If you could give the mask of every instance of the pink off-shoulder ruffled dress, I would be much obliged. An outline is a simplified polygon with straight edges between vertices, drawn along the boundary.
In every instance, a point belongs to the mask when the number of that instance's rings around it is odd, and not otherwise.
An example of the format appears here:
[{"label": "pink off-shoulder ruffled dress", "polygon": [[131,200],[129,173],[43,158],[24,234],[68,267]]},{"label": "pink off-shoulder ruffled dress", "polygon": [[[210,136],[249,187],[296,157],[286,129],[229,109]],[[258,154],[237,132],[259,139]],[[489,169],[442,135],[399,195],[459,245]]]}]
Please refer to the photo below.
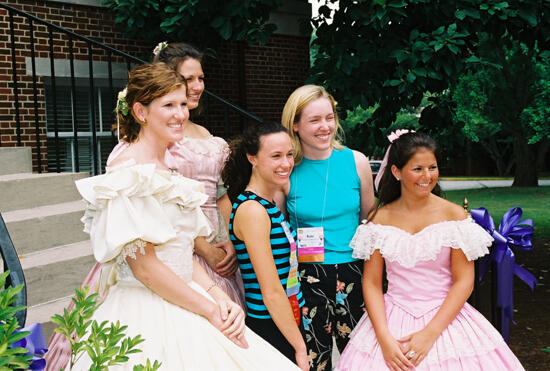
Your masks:
[{"label": "pink off-shoulder ruffled dress", "polygon": [[[451,249],[461,249],[470,261],[489,253],[487,247],[492,244],[492,238],[469,218],[461,221],[448,221],[432,224],[414,235],[395,227],[370,223],[359,226],[351,244],[354,250],[353,257],[368,260],[375,250],[379,250],[385,262],[388,282],[388,289],[384,297],[386,316],[389,329],[394,338],[398,339],[423,329],[435,315],[446,297],[452,284],[451,263]],[[522,366],[498,332],[476,309],[466,303],[456,317],[440,335],[424,359],[415,370],[481,370],[486,371],[523,370]],[[340,358],[336,369],[342,371],[377,370],[389,370],[384,359],[369,316],[366,312],[350,336],[350,340]]]}]

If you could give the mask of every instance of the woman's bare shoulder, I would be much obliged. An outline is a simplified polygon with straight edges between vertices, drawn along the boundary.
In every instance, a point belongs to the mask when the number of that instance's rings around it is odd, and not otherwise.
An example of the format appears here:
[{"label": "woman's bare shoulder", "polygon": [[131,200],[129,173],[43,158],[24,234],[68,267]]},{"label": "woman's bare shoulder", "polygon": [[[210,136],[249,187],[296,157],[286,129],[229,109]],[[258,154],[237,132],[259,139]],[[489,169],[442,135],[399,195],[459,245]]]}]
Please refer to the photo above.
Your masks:
[{"label": "woman's bare shoulder", "polygon": [[438,203],[439,201],[440,206],[439,206],[445,216],[445,220],[462,220],[467,218],[467,214],[463,207],[445,199],[439,197]]},{"label": "woman's bare shoulder", "polygon": [[187,135],[191,137],[202,139],[207,138],[211,136],[211,133],[204,127],[198,124],[188,121],[189,128],[188,129]]}]

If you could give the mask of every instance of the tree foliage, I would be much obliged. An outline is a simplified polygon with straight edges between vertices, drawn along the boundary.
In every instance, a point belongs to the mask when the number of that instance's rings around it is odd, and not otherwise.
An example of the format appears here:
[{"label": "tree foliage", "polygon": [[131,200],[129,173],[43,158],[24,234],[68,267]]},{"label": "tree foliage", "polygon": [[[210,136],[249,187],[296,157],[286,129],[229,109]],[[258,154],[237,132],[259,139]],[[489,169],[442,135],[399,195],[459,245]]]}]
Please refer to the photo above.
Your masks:
[{"label": "tree foliage", "polygon": [[[519,42],[528,50],[538,52],[530,56],[538,61],[541,54],[550,47],[550,2],[538,0],[495,1],[467,0],[458,1],[396,0],[339,0],[338,10],[332,13],[327,5],[337,1],[327,0],[319,10],[320,16],[312,20],[317,29],[312,45],[316,52],[316,58],[312,67],[312,81],[326,86],[335,96],[344,110],[351,110],[357,106],[367,107],[377,105],[368,125],[379,132],[387,133],[398,112],[407,107],[418,107],[427,92],[431,93],[430,103],[422,112],[420,123],[424,131],[450,135],[463,132],[454,123],[455,104],[450,94],[462,76],[472,71],[503,71],[501,54]],[[522,134],[514,144],[516,163],[524,165],[530,149],[525,145],[537,135],[541,136],[545,130],[529,131],[514,130],[514,134]],[[516,123],[505,123],[500,119],[472,113],[473,125],[486,126],[489,132],[499,125],[509,125],[517,128]],[[542,106],[513,117],[524,120],[538,119],[539,127],[544,127]],[[517,102],[511,104],[509,95],[506,108],[511,111],[517,108]],[[473,134],[472,127],[466,127],[465,134]],[[539,94],[538,99],[542,102],[544,96]],[[494,94],[507,94],[502,90]],[[522,105],[522,110],[530,105]]]},{"label": "tree foliage", "polygon": [[[347,110],[360,105],[364,107],[380,104],[373,117],[386,127],[393,121],[397,112],[407,106],[419,106],[424,92],[441,93],[466,70],[491,62],[480,57],[478,53],[479,32],[487,32],[500,42],[502,36],[509,34],[531,46],[537,41],[543,50],[550,43],[550,3],[545,1],[470,1],[380,0],[369,1],[339,0],[339,9],[331,16],[330,9],[325,5],[319,9],[320,15],[312,21],[317,28],[313,47],[317,49],[317,57],[312,68],[312,77],[315,82],[328,86]],[[332,3],[336,0],[326,0]]]},{"label": "tree foliage", "polygon": [[[550,139],[549,131],[550,121],[548,117],[548,98],[550,94],[550,66],[546,57],[538,53],[536,48],[528,48],[525,44],[511,40],[505,47],[499,49],[483,45],[481,49],[493,60],[499,64],[495,66],[485,66],[474,72],[469,72],[461,77],[453,92],[453,100],[457,106],[455,119],[462,128],[463,133],[470,140],[483,143],[484,147],[495,162],[500,173],[506,175],[515,164],[516,182],[536,183],[536,171],[528,172],[523,169],[527,163],[531,169],[536,169],[536,158],[539,151],[546,151],[545,146],[541,144]],[[528,157],[522,160],[522,156]]]},{"label": "tree foliage", "polygon": [[268,22],[270,12],[282,5],[282,0],[185,0],[104,0],[103,2],[115,16],[115,22],[121,26],[127,36],[133,38],[138,37],[155,42],[163,40],[174,41],[186,41],[202,48],[208,47],[215,48],[221,40],[244,41],[250,43],[265,43],[277,27],[273,24]]}]

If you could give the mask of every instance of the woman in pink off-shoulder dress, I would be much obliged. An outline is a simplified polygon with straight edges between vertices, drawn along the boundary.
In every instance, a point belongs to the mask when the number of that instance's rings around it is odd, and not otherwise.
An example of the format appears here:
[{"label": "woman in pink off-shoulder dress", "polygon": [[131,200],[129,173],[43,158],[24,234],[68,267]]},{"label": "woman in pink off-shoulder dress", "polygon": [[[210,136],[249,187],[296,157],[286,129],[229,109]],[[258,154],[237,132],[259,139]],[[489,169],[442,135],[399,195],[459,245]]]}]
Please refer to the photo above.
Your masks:
[{"label": "woman in pink off-shoulder dress", "polygon": [[[226,194],[218,198],[218,185],[223,167],[230,150],[224,139],[213,136],[203,127],[187,119],[184,128],[184,139],[170,145],[166,153],[165,162],[168,166],[184,176],[202,182],[209,199],[200,207],[211,222],[212,232],[207,238],[195,241],[195,257],[213,280],[231,299],[246,309],[244,298],[244,290],[234,248],[229,239],[225,218],[229,216],[232,206]],[[185,78],[188,86],[188,109],[193,110],[199,108],[199,101],[204,89],[204,75],[201,62],[202,54],[190,45],[179,43],[164,45],[155,48],[155,61],[164,62],[173,68]],[[70,356],[70,346],[67,340],[55,332],[48,346],[49,350],[45,356],[47,360],[47,371],[57,371],[66,365]],[[83,285],[95,286],[98,280],[100,264],[96,264],[85,279]],[[108,164],[129,146],[123,139],[112,151],[106,164]]]},{"label": "woman in pink off-shoulder dress", "polygon": [[[474,370],[523,370],[522,366],[495,328],[476,310],[466,302],[472,291],[474,279],[474,260],[488,253],[488,248],[492,243],[492,237],[468,217],[462,208],[439,197],[438,172],[436,157],[436,143],[426,135],[404,130],[389,137],[392,142],[387,154],[387,163],[382,175],[379,191],[379,201],[383,206],[375,210],[368,220],[359,226],[351,243],[354,257],[364,259],[363,291],[367,310],[350,336],[350,340],[340,358],[336,369],[341,370]],[[389,286],[385,295],[382,291],[382,275],[385,264]]]}]

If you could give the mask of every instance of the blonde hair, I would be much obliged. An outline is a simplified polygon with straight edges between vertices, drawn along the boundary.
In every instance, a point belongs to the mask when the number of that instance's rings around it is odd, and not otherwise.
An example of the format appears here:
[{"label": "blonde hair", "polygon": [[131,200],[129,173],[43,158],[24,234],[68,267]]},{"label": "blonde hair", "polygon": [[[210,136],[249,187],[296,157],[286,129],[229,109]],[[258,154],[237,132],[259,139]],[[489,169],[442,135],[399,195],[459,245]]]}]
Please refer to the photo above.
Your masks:
[{"label": "blonde hair", "polygon": [[317,85],[305,85],[296,89],[289,97],[283,109],[281,123],[287,130],[290,136],[294,149],[294,157],[295,165],[299,164],[303,157],[303,153],[299,136],[297,132],[295,132],[293,127],[295,123],[299,122],[301,118],[301,114],[306,106],[310,103],[320,98],[327,98],[331,104],[335,119],[335,134],[331,141],[331,147],[338,149],[343,149],[344,145],[342,143],[344,135],[344,131],[339,122],[336,107],[337,103],[333,97],[322,87]]}]

